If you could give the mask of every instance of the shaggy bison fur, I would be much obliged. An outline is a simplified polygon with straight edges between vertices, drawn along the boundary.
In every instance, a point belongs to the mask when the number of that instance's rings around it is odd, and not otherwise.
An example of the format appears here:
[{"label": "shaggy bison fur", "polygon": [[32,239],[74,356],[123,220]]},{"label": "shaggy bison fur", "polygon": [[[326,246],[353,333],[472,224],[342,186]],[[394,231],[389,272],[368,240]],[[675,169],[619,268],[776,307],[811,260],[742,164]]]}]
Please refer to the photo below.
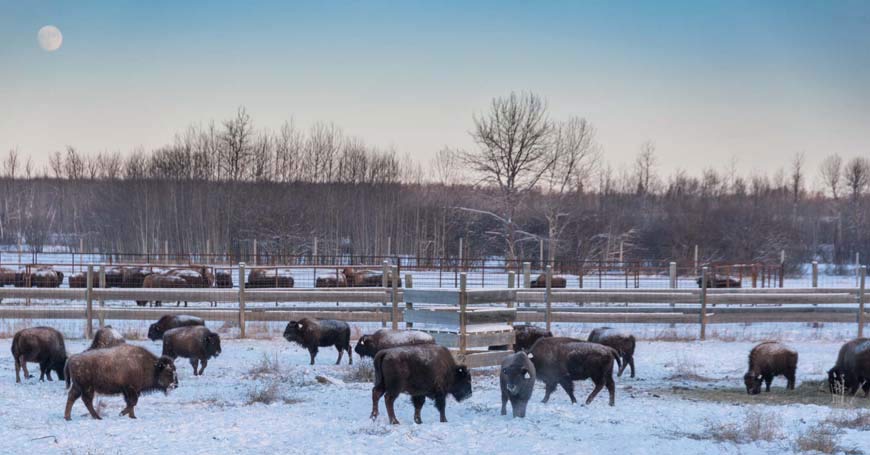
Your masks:
[{"label": "shaggy bison fur", "polygon": [[603,387],[607,387],[609,394],[609,403],[612,407],[615,403],[615,385],[613,379],[613,365],[615,360],[619,365],[620,360],[618,352],[612,348],[596,343],[585,342],[570,338],[556,337],[539,339],[532,348],[530,357],[536,369],[538,379],[546,384],[545,395],[542,402],[546,403],[557,385],[561,385],[574,404],[577,400],[574,396],[573,380],[591,379],[596,386],[587,398],[586,405],[590,404]]},{"label": "shaggy bison fur", "polygon": [[[567,282],[565,277],[560,275],[553,275],[551,282],[551,288],[567,288]],[[530,288],[546,288],[546,274],[541,274],[530,282]]]},{"label": "shaggy bison fur", "polygon": [[[552,337],[552,332],[543,328],[528,324],[517,324],[513,326],[515,338],[514,348],[515,352],[528,351],[539,338]],[[498,346],[490,346],[488,350],[508,350],[508,345],[500,345]]]},{"label": "shaggy bison fur", "polygon": [[163,315],[157,322],[149,325],[148,338],[154,341],[161,340],[165,332],[178,327],[197,326],[204,326],[205,324],[201,318],[185,315]]},{"label": "shaggy bison fur", "polygon": [[[174,359],[179,357],[188,358],[194,371],[194,375],[202,375],[208,363],[208,359],[219,356],[221,352],[220,336],[203,326],[189,326],[167,330],[163,336],[163,348],[162,355]],[[197,371],[200,360],[203,366]]]},{"label": "shaggy bison fur", "polygon": [[379,351],[374,360],[375,379],[372,391],[372,409],[371,418],[376,419],[378,415],[378,404],[382,395],[385,399],[386,407],[391,424],[399,424],[394,411],[394,402],[402,392],[411,395],[415,410],[414,421],[418,424],[422,423],[420,413],[427,397],[434,400],[439,413],[441,422],[446,422],[445,408],[447,394],[452,395],[458,402],[472,396],[471,374],[464,365],[457,365],[448,349],[434,344],[420,345],[396,347]]},{"label": "shaggy bison fur", "polygon": [[27,362],[38,363],[40,368],[40,382],[46,378],[52,382],[51,371],[55,371],[59,379],[64,379],[63,367],[67,360],[67,355],[63,335],[58,331],[49,327],[34,327],[21,330],[14,335],[11,347],[11,351],[15,365],[16,383],[20,383],[20,370],[23,368],[25,379],[32,377],[29,373],[27,367]]},{"label": "shaggy bison fur", "polygon": [[506,356],[501,363],[500,382],[502,406],[500,415],[506,415],[506,404],[510,400],[513,417],[525,417],[527,405],[531,397],[536,379],[536,369],[524,351]]},{"label": "shaggy bison fur", "polygon": [[265,269],[259,268],[251,270],[247,278],[246,287],[253,288],[293,288],[295,283],[294,279],[290,274],[288,270],[270,269]]},{"label": "shaggy bison fur", "polygon": [[69,392],[64,415],[65,420],[71,420],[71,410],[75,401],[80,397],[94,420],[101,418],[92,405],[95,393],[110,395],[123,394],[126,406],[119,415],[127,415],[131,418],[135,418],[134,408],[141,394],[154,391],[162,391],[166,393],[178,385],[176,370],[172,359],[167,357],[158,357],[142,347],[127,344],[123,344],[112,348],[91,350],[71,356],[65,367],[66,384]]},{"label": "shaggy bison fur", "polygon": [[829,386],[832,393],[838,393],[841,389],[843,393],[847,393],[854,396],[859,389],[863,389],[865,398],[870,394],[870,338],[856,338],[844,344],[839,351],[835,366],[828,371]]},{"label": "shaggy bison fur", "polygon": [[777,342],[770,341],[760,343],[751,350],[748,359],[748,370],[744,377],[744,381],[748,395],[760,394],[762,382],[764,382],[766,391],[769,392],[771,383],[775,376],[782,375],[787,379],[787,390],[793,390],[795,386],[795,375],[798,359],[798,352],[785,345]]},{"label": "shaggy bison fur", "polygon": [[94,338],[88,350],[100,349],[114,347],[118,345],[126,343],[124,337],[115,329],[110,326],[105,327],[100,329],[95,333]]},{"label": "shaggy bison fur", "polygon": [[290,321],[286,327],[283,336],[289,342],[295,342],[308,350],[310,355],[310,364],[314,365],[315,359],[319,347],[334,346],[338,351],[338,357],[336,365],[341,361],[344,351],[348,353],[349,364],[352,364],[352,354],[350,344],[350,327],[346,322],[333,320],[318,320],[311,318],[304,318],[297,321]]},{"label": "shaggy bison fur", "polygon": [[607,327],[601,327],[593,330],[589,335],[587,341],[601,344],[615,349],[623,360],[616,376],[621,377],[626,367],[630,365],[631,371],[631,378],[635,378],[635,368],[633,356],[635,351],[636,343],[635,337],[631,334]]},{"label": "shaggy bison fur", "polygon": [[424,332],[412,330],[400,330],[380,329],[370,335],[364,335],[359,338],[354,350],[360,357],[374,357],[381,350],[401,346],[421,344],[435,344],[434,338],[429,334]]}]

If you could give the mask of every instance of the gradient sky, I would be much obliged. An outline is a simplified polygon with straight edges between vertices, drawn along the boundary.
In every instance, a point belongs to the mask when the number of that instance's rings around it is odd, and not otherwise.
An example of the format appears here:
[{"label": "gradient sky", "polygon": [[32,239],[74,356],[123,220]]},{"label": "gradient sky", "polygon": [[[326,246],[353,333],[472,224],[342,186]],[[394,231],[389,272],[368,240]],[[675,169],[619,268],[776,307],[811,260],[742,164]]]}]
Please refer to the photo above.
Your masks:
[{"label": "gradient sky", "polygon": [[[129,151],[140,145],[149,149],[169,142],[187,125],[228,118],[244,104],[258,126],[276,128],[291,116],[302,127],[319,120],[332,121],[374,145],[393,147],[424,161],[443,146],[470,147],[471,114],[485,109],[491,97],[529,89],[547,98],[553,118],[582,115],[595,125],[605,158],[616,165],[632,160],[643,140],[656,142],[661,172],[682,168],[693,172],[737,158],[739,169],[745,173],[784,167],[796,152],[805,152],[811,167],[829,153],[870,156],[870,1],[677,1],[621,2],[617,1],[323,2],[18,1],[0,0],[0,152],[13,147],[43,163],[48,154],[70,144],[86,152]],[[63,48],[51,54],[40,49],[36,37],[40,26],[55,24],[64,34]]]}]

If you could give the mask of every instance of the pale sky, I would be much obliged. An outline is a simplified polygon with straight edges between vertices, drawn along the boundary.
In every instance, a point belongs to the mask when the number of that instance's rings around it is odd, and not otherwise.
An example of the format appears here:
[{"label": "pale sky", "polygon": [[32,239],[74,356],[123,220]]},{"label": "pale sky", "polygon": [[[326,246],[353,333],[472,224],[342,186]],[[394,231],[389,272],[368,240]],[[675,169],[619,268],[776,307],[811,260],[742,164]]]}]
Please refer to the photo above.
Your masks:
[{"label": "pale sky", "polygon": [[[786,167],[795,152],[804,152],[812,169],[826,154],[870,155],[870,1],[656,1],[306,2],[22,1],[0,0],[0,153],[14,147],[43,164],[48,154],[70,144],[85,152],[130,151],[139,145],[149,149],[171,142],[173,135],[191,124],[226,119],[244,105],[259,127],[277,128],[291,116],[302,127],[317,121],[331,121],[374,146],[391,147],[424,161],[444,146],[470,148],[471,114],[484,110],[493,97],[530,89],[548,100],[553,118],[581,115],[594,124],[605,159],[617,165],[632,160],[642,141],[655,141],[662,173],[681,168],[695,173],[710,165],[726,166],[734,156],[742,173]],[[53,53],[40,49],[37,39],[38,29],[51,23],[63,32],[63,46]]]}]

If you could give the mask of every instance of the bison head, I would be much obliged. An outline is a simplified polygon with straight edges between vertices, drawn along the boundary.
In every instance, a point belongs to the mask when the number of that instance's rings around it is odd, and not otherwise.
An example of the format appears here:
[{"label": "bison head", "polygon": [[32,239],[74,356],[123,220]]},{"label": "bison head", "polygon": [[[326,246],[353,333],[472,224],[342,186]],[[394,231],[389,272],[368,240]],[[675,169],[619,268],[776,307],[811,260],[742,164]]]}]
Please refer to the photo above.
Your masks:
[{"label": "bison head", "polygon": [[515,365],[511,365],[502,369],[502,374],[504,378],[505,387],[510,395],[516,395],[522,390],[530,387],[534,387],[535,378],[534,367],[531,367],[532,371],[523,364],[519,364]]},{"label": "bison head", "polygon": [[471,376],[466,366],[460,365],[455,367],[453,384],[450,390],[451,395],[459,402],[469,398],[472,394]]},{"label": "bison head", "polygon": [[65,379],[64,371],[65,365],[67,361],[67,356],[63,356],[54,360],[54,361],[49,368],[55,371],[57,376],[60,381]]},{"label": "bison head", "polygon": [[355,352],[361,357],[373,357],[376,353],[376,349],[373,341],[370,335],[363,335],[358,341],[354,349]]},{"label": "bison head", "polygon": [[155,364],[154,375],[154,388],[161,390],[167,393],[178,386],[178,380],[173,359],[166,356],[161,356]]},{"label": "bison head", "polygon": [[290,321],[286,327],[283,336],[288,342],[293,342],[302,343],[304,340],[304,335],[307,328],[305,323],[301,320],[299,321]]},{"label": "bison head", "polygon": [[744,381],[746,389],[748,394],[752,395],[756,395],[760,393],[763,380],[762,376],[751,372],[747,372],[744,376]]},{"label": "bison head", "polygon": [[161,340],[163,336],[164,330],[158,323],[154,323],[149,326],[148,334],[148,338],[153,341]]},{"label": "bison head", "polygon": [[206,354],[210,357],[218,357],[221,352],[220,338],[218,334],[213,332],[210,332],[203,337],[203,345],[205,349]]}]

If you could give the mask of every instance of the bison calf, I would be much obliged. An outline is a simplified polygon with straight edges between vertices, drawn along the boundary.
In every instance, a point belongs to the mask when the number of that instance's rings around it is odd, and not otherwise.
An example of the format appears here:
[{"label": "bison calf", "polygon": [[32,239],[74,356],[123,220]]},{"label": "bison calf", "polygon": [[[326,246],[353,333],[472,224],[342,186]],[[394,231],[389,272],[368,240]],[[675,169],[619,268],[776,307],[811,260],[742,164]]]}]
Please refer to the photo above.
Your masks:
[{"label": "bison calf", "polygon": [[585,342],[570,338],[553,337],[538,340],[532,348],[530,357],[536,369],[538,379],[546,384],[545,395],[542,402],[546,403],[557,385],[561,385],[568,395],[573,403],[577,402],[573,392],[574,388],[573,381],[578,380],[591,379],[596,386],[587,398],[586,405],[590,404],[604,386],[608,388],[611,407],[615,404],[615,386],[612,375],[614,362],[620,363],[619,353],[612,348],[596,343]]},{"label": "bison calf", "polygon": [[64,379],[63,369],[67,359],[67,355],[63,335],[58,331],[49,327],[34,327],[21,330],[14,335],[11,347],[11,351],[15,365],[16,383],[21,383],[20,370],[23,369],[25,378],[31,378],[27,368],[27,362],[34,362],[39,364],[40,370],[40,382],[46,378],[52,382],[51,371],[54,370],[60,380]]},{"label": "bison calf", "polygon": [[633,357],[635,351],[636,343],[634,336],[608,327],[601,327],[593,330],[588,337],[587,341],[601,344],[615,349],[619,354],[622,360],[621,365],[618,370],[617,376],[621,377],[626,367],[630,365],[631,371],[630,378],[635,378],[635,367]]},{"label": "bison calf", "polygon": [[828,371],[829,386],[832,393],[838,393],[841,389],[843,394],[848,393],[854,396],[859,389],[863,389],[865,398],[870,394],[870,338],[858,338],[845,343],[840,349],[835,366]]},{"label": "bison calf", "polygon": [[536,371],[534,365],[523,351],[505,357],[501,364],[500,383],[502,402],[501,415],[506,415],[506,403],[510,400],[513,417],[525,417],[527,404],[531,397],[533,391],[536,378]]},{"label": "bison calf", "polygon": [[304,318],[297,321],[290,321],[287,325],[283,336],[289,342],[295,342],[308,350],[310,355],[310,364],[314,365],[316,356],[320,347],[333,346],[338,350],[337,366],[341,361],[344,351],[348,353],[349,364],[352,364],[352,354],[350,346],[350,327],[346,322],[333,320],[320,320]]},{"label": "bison calf", "polygon": [[71,356],[65,367],[66,384],[69,392],[64,415],[65,420],[71,420],[71,410],[75,401],[80,397],[91,415],[95,419],[102,419],[93,407],[93,400],[95,393],[108,395],[123,394],[126,406],[119,415],[127,415],[131,418],[135,418],[134,408],[141,394],[153,391],[162,391],[166,393],[178,385],[176,370],[172,359],[164,356],[159,358],[144,348],[127,344],[123,344],[112,348],[91,350]]},{"label": "bison calf", "polygon": [[204,326],[205,324],[201,318],[185,315],[163,315],[157,322],[149,325],[148,338],[154,341],[161,340],[165,332],[174,328],[192,326]]},{"label": "bison calf", "polygon": [[354,350],[360,357],[374,357],[381,350],[401,346],[424,344],[435,344],[434,338],[429,334],[424,332],[411,330],[398,330],[380,329],[370,335],[364,335],[359,338]]},{"label": "bison calf", "polygon": [[762,382],[766,384],[766,391],[769,392],[771,383],[775,376],[782,375],[787,379],[787,390],[793,390],[795,386],[795,373],[798,360],[798,353],[792,349],[778,342],[761,342],[750,351],[748,371],[744,376],[744,381],[748,395],[760,394]]},{"label": "bison calf", "polygon": [[445,408],[447,394],[451,395],[459,402],[471,396],[472,392],[470,373],[464,365],[457,365],[448,349],[434,344],[396,347],[379,351],[374,360],[375,379],[372,391],[372,409],[371,418],[376,419],[378,415],[378,405],[380,398],[384,396],[388,415],[391,424],[399,424],[394,411],[394,402],[402,392],[411,395],[415,410],[414,421],[418,424],[422,423],[420,413],[427,397],[435,400],[435,406],[439,410],[441,422],[446,422]]},{"label": "bison calf", "polygon": [[94,336],[92,343],[88,349],[89,350],[108,348],[126,343],[126,342],[122,335],[116,330],[110,326],[106,326],[106,327],[99,329]]},{"label": "bison calf", "polygon": [[[208,358],[220,356],[221,351],[220,336],[203,326],[191,326],[189,327],[181,327],[169,330],[163,335],[163,356],[169,357],[174,360],[178,357],[188,358],[194,370],[194,375],[202,375],[208,363]],[[202,368],[197,372],[198,365],[201,360]]]}]

